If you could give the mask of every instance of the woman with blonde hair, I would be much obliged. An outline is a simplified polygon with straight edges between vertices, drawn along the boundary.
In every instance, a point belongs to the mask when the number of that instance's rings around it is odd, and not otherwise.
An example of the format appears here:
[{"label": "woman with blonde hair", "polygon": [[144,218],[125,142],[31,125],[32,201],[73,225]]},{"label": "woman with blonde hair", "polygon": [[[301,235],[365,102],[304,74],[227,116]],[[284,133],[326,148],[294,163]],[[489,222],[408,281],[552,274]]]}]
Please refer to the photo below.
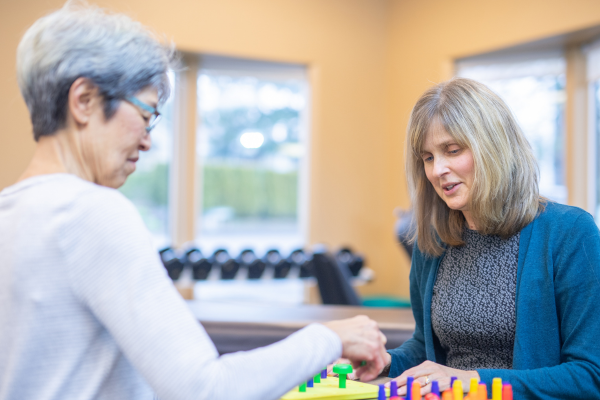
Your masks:
[{"label": "woman with blonde hair", "polygon": [[539,196],[537,164],[528,143],[506,104],[484,85],[473,80],[456,78],[428,89],[417,102],[412,112],[407,133],[407,171],[416,223],[410,281],[411,298],[416,327],[413,337],[400,347],[389,351],[386,368],[404,392],[409,375],[423,385],[422,394],[431,391],[431,381],[437,380],[442,390],[449,387],[452,377],[459,378],[467,391],[472,377],[487,384],[490,392],[493,377],[498,377],[512,385],[516,399],[591,399],[600,397],[600,347],[597,342],[600,326],[600,235],[592,217],[583,210],[549,201]]}]

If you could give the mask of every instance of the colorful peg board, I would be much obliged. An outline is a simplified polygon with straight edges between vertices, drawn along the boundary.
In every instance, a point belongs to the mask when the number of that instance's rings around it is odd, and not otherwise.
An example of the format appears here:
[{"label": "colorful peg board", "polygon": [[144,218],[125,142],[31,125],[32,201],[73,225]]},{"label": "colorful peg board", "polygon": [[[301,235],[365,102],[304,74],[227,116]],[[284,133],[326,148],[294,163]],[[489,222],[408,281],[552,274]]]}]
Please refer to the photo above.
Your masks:
[{"label": "colorful peg board", "polygon": [[[327,377],[326,379],[322,379],[320,383],[314,383],[314,388],[307,387],[305,392],[299,392],[298,386],[281,398],[281,400],[348,400],[371,399],[377,399],[378,395],[378,386],[350,380],[346,380],[346,389],[339,389],[339,381],[337,377]],[[386,395],[389,396],[389,389],[386,389]]]}]

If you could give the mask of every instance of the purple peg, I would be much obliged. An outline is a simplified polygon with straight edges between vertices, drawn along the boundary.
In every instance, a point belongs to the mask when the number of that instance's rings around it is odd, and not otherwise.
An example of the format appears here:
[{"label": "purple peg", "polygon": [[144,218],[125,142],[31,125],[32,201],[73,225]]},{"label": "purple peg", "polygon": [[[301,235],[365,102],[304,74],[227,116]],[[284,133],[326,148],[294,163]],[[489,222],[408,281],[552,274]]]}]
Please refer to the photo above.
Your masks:
[{"label": "purple peg", "polygon": [[[407,384],[406,389],[407,387],[406,396],[406,400],[412,400],[412,387],[414,379],[413,377],[407,377]],[[414,400],[419,400],[417,399],[416,399]]]},{"label": "purple peg", "polygon": [[385,386],[382,383],[380,386],[379,384],[378,399],[379,400],[386,400]]},{"label": "purple peg", "polygon": [[392,380],[390,384],[390,397],[396,397],[398,396],[397,391],[398,387],[397,386],[397,382],[398,381]]}]

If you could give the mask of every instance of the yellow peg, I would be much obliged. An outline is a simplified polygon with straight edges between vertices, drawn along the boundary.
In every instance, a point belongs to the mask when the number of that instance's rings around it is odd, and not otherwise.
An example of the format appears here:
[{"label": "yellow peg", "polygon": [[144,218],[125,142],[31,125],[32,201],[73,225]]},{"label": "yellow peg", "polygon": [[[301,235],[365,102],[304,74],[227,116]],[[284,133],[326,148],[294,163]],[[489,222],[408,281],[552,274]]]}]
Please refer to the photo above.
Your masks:
[{"label": "yellow peg", "polygon": [[492,400],[502,400],[502,382],[501,378],[495,378],[493,379],[492,388]]},{"label": "yellow peg", "polygon": [[476,396],[478,387],[479,385],[479,381],[476,379],[478,378],[471,378],[470,383],[470,385],[469,394],[472,399],[478,399],[474,396]]},{"label": "yellow peg", "polygon": [[454,383],[452,390],[453,389],[454,400],[463,400],[464,394],[462,382],[461,380],[456,380]]}]

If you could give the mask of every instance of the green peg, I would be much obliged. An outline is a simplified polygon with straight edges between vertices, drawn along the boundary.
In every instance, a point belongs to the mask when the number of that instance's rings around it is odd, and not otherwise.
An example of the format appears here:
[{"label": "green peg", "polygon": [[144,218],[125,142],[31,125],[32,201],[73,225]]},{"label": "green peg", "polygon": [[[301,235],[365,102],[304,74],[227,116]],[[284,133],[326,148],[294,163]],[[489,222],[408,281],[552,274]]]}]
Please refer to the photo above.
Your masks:
[{"label": "green peg", "polygon": [[339,375],[339,388],[346,388],[346,379],[348,374],[352,372],[352,366],[349,364],[335,364],[333,367],[333,372]]},{"label": "green peg", "polygon": [[360,365],[361,367],[366,365],[368,363],[366,361],[362,361]]},{"label": "green peg", "polygon": [[315,375],[314,378],[314,383],[320,383],[321,381],[321,377],[320,373],[319,373]]},{"label": "green peg", "polygon": [[299,385],[299,392],[306,392],[307,383],[305,382],[304,382]]}]

